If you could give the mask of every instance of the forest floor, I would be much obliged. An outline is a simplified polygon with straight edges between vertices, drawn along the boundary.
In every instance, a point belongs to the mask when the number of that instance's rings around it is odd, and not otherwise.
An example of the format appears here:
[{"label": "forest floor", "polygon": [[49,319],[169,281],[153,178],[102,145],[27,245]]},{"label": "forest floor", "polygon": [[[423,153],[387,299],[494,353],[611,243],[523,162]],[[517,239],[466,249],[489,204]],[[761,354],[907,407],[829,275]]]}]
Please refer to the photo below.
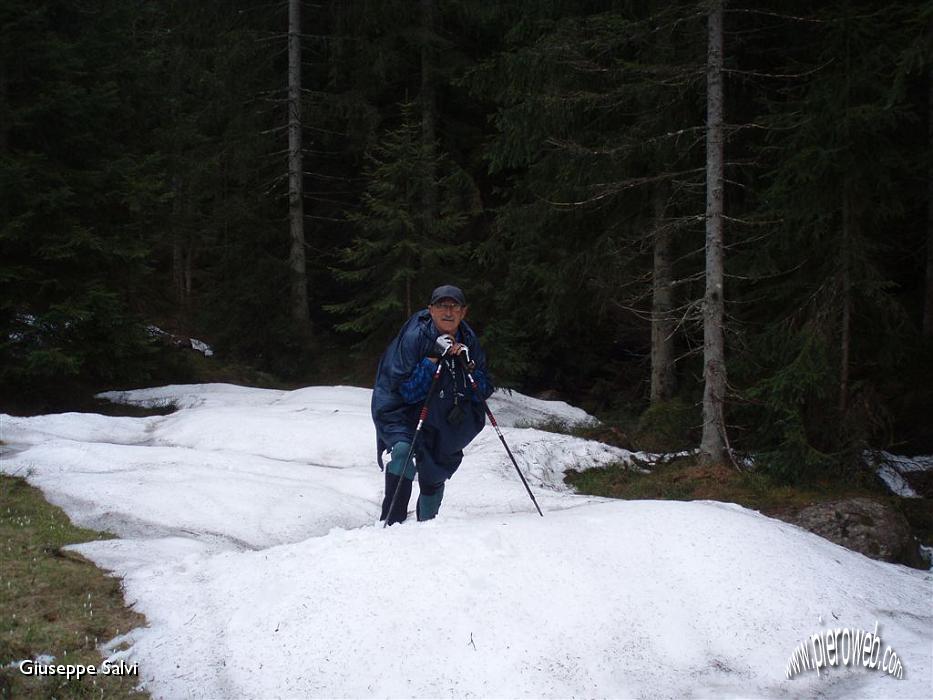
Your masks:
[{"label": "forest floor", "polygon": [[[66,545],[111,538],[110,534],[73,526],[62,510],[48,503],[39,490],[28,485],[24,479],[0,475],[0,648],[0,659],[33,659],[60,649],[62,655],[46,663],[101,666],[103,659],[97,646],[146,623],[145,618],[125,606],[120,581],[106,574],[77,553],[63,549]],[[132,675],[101,675],[79,679],[58,675],[26,676],[15,666],[0,667],[0,698],[147,698],[148,694],[134,691],[138,679]]]}]

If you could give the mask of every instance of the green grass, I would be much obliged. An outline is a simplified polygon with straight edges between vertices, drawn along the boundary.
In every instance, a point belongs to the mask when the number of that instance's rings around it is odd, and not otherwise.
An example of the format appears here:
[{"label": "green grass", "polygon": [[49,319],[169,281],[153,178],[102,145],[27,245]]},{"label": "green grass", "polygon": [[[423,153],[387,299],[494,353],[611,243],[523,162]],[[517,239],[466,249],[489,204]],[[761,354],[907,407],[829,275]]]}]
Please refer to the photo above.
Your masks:
[{"label": "green grass", "polygon": [[865,494],[865,489],[860,487],[841,492],[835,484],[803,488],[778,484],[766,475],[754,472],[740,472],[728,466],[699,466],[694,457],[686,457],[655,466],[646,474],[619,466],[568,473],[566,480],[582,493],[629,499],[712,500],[735,502],[754,509],[766,511],[784,508],[801,507],[823,500],[831,494],[835,498]]},{"label": "green grass", "polygon": [[903,513],[920,543],[933,546],[933,519],[927,499],[902,499],[891,495],[867,472],[858,477],[845,480],[829,478],[806,485],[789,485],[781,483],[763,472],[740,472],[732,467],[722,465],[700,466],[694,456],[656,465],[646,474],[618,465],[579,471],[568,471],[565,480],[580,493],[621,499],[674,500],[712,500],[736,503],[780,519],[786,519],[805,507],[821,502],[856,497],[865,497],[884,502]]},{"label": "green grass", "polygon": [[61,510],[47,503],[40,492],[21,479],[0,475],[0,698],[144,698],[149,696],[133,690],[138,681],[135,676],[101,676],[67,680],[61,676],[26,677],[16,667],[6,668],[10,663],[44,654],[55,656],[55,662],[101,666],[102,658],[96,647],[120,634],[145,624],[145,618],[125,607],[119,581],[105,574],[85,559],[61,548],[70,544],[110,538],[110,534],[74,527]]}]

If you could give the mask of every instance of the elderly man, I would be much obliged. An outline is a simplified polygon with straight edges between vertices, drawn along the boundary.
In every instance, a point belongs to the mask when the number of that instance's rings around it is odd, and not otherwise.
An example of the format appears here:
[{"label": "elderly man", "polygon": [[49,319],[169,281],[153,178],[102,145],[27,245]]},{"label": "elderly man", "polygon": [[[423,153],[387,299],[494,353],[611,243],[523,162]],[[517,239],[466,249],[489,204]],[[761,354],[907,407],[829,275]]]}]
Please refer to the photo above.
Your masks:
[{"label": "elderly man", "polygon": [[[383,354],[379,362],[371,407],[377,435],[378,463],[383,467],[382,452],[387,449],[392,456],[385,470],[385,495],[380,519],[389,525],[406,520],[414,475],[417,470],[420,492],[415,512],[419,521],[433,519],[438,512],[443,496],[445,483],[461,464],[462,451],[484,427],[485,417],[481,402],[494,391],[486,372],[485,355],[474,332],[465,321],[467,307],[464,293],[454,285],[443,285],[433,291],[428,308],[413,315],[405,324]],[[443,364],[437,386],[429,399],[427,419],[421,429],[412,462],[405,464],[412,443],[422,404],[427,397],[438,362]],[[461,363],[461,354],[474,366],[472,373],[479,388],[479,396],[472,391]],[[400,493],[390,514],[390,504],[398,487]]]}]

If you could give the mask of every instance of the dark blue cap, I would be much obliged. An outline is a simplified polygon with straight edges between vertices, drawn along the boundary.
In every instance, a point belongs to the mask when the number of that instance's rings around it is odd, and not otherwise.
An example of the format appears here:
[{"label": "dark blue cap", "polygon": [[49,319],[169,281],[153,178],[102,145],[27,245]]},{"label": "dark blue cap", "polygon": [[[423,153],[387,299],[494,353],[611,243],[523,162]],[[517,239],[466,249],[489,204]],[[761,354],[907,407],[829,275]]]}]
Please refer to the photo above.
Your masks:
[{"label": "dark blue cap", "polygon": [[445,298],[450,298],[464,306],[466,305],[465,297],[461,289],[452,285],[443,285],[436,288],[432,293],[430,303],[432,305]]}]

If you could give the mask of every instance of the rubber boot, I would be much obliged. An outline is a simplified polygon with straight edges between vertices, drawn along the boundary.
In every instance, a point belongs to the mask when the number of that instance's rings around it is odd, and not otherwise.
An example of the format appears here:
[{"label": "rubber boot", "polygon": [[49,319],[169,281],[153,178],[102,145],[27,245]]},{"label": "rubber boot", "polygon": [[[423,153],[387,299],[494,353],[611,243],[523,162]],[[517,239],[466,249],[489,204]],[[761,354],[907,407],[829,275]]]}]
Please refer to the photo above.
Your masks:
[{"label": "rubber boot", "polygon": [[418,521],[424,521],[432,519],[437,515],[443,498],[445,484],[443,483],[426,486],[420,486],[421,492],[417,501],[416,511]]},{"label": "rubber boot", "polygon": [[[412,480],[416,471],[413,459],[410,463],[402,476],[402,468],[411,446],[409,442],[398,442],[391,449],[391,460],[386,467],[385,478],[385,492],[380,520],[388,520],[388,525],[405,521],[407,517],[407,511],[412,489]],[[398,495],[392,513],[387,513],[397,487]],[[400,478],[402,482],[399,487]]]},{"label": "rubber boot", "polygon": [[[388,515],[388,525],[403,522],[407,519],[407,511],[412,489],[412,480],[403,478],[386,470],[385,477],[385,493],[382,505],[380,520],[386,520]],[[398,496],[391,514],[387,511],[397,487],[398,489]],[[400,479],[402,484],[398,486]]]}]

